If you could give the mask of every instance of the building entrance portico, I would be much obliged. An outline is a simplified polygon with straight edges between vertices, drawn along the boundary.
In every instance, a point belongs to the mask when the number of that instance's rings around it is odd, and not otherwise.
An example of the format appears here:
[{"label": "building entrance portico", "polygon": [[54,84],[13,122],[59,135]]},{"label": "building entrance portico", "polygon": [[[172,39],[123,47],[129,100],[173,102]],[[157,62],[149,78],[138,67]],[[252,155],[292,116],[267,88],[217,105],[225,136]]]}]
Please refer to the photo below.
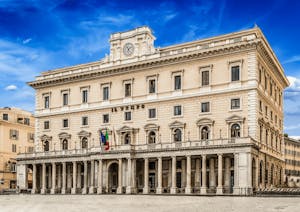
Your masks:
[{"label": "building entrance portico", "polygon": [[111,163],[108,168],[108,193],[117,193],[118,185],[118,173],[119,167],[118,163],[114,162],[115,163]]}]

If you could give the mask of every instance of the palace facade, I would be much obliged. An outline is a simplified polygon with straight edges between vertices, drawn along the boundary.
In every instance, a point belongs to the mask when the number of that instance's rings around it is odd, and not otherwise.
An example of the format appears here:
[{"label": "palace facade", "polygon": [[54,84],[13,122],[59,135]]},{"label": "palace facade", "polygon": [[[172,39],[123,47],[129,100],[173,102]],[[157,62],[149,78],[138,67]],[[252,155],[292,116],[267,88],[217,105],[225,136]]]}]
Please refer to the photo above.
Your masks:
[{"label": "palace facade", "polygon": [[[50,194],[125,193],[151,193],[218,194],[250,195],[261,188],[282,186],[284,179],[283,104],[283,89],[288,86],[288,81],[279,62],[259,27],[201,40],[160,48],[153,47],[155,38],[150,28],[140,27],[129,31],[117,33],[110,35],[110,54],[99,61],[44,72],[33,81],[28,84],[36,90],[36,125],[35,152],[18,155],[18,175],[23,176],[31,169],[33,173],[33,185],[29,187],[25,176],[18,181],[20,189],[31,189],[32,193]],[[100,132],[108,135],[108,145],[101,142]]]},{"label": "palace facade", "polygon": [[285,148],[285,182],[287,183],[288,187],[300,187],[300,141],[286,136],[285,138],[284,136]]},{"label": "palace facade", "polygon": [[[34,148],[34,119],[33,115],[29,112],[15,108],[4,107],[6,108],[0,108],[0,193],[10,191],[15,191],[17,184],[17,171],[16,158],[18,153],[32,153]],[[31,172],[27,172],[28,180],[28,185],[31,186],[32,182],[31,176]]]}]

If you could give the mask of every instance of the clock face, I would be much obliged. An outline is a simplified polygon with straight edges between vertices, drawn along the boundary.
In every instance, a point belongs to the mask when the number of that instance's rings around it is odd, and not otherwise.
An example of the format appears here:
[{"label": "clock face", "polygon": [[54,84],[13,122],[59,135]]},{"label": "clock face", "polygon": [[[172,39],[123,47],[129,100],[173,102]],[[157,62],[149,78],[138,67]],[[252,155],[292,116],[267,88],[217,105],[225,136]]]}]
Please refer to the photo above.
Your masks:
[{"label": "clock face", "polygon": [[124,46],[123,51],[124,55],[129,56],[133,54],[134,50],[134,45],[131,43],[126,43]]}]

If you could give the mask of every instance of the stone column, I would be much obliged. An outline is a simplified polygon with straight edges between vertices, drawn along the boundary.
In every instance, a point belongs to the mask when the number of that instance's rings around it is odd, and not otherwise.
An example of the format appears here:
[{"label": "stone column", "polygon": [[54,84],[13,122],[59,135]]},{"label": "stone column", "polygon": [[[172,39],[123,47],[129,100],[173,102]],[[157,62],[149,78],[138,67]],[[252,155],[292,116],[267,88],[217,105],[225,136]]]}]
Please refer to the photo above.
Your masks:
[{"label": "stone column", "polygon": [[162,157],[159,157],[158,160],[158,185],[156,189],[156,194],[162,194]]},{"label": "stone column", "polygon": [[62,165],[62,186],[61,193],[64,194],[66,193],[66,162],[63,162]]},{"label": "stone column", "polygon": [[123,188],[122,183],[122,170],[123,166],[122,161],[123,163],[122,158],[120,158],[118,162],[119,163],[118,170],[118,185],[117,192],[118,194],[122,194],[122,186]]},{"label": "stone column", "polygon": [[190,155],[186,157],[186,185],[185,192],[186,194],[190,194],[191,192],[191,157]]},{"label": "stone column", "polygon": [[172,184],[170,193],[172,194],[176,194],[176,189],[177,191],[176,184],[176,156],[172,156]]},{"label": "stone column", "polygon": [[69,190],[67,189],[72,187],[71,183],[72,185],[71,172],[71,168],[70,164],[68,164],[66,165],[67,171],[67,184],[66,189]]},{"label": "stone column", "polygon": [[88,166],[87,161],[84,161],[84,184],[82,192],[82,194],[86,194],[87,192],[87,172]]},{"label": "stone column", "polygon": [[81,188],[79,189],[83,188],[81,186],[81,170],[82,166],[81,163],[78,163],[77,178],[78,178],[77,183],[77,188]]},{"label": "stone column", "polygon": [[144,185],[143,192],[144,194],[148,194],[149,192],[149,160],[150,159],[146,158],[144,160]]},{"label": "stone column", "polygon": [[200,158],[196,158],[195,165],[196,166],[195,169],[196,167],[195,174],[195,187],[199,192],[200,188],[200,183],[201,185],[200,181],[201,183],[200,178]]},{"label": "stone column", "polygon": [[225,160],[225,168],[224,183],[224,188],[229,191],[230,185],[230,164],[231,166],[230,162],[230,158],[228,157],[226,157]]},{"label": "stone column", "polygon": [[44,162],[42,165],[42,183],[41,194],[45,194],[46,192],[46,165]]},{"label": "stone column", "polygon": [[58,164],[57,169],[57,179],[58,177],[57,182],[57,188],[61,189],[61,179],[62,175],[61,171],[62,169],[61,164]]},{"label": "stone column", "polygon": [[239,167],[239,157],[238,153],[235,153],[234,156],[234,182],[233,193],[238,195],[239,193],[240,195],[239,188],[239,177],[238,173]]},{"label": "stone column", "polygon": [[102,189],[103,185],[102,187],[103,179],[103,164],[101,159],[100,158],[98,165],[98,181],[97,194],[102,194]]},{"label": "stone column", "polygon": [[207,192],[207,187],[206,183],[207,185],[206,178],[206,155],[202,155],[202,184],[200,192],[202,194],[206,194]]},{"label": "stone column", "polygon": [[36,193],[36,183],[37,181],[36,177],[37,169],[36,164],[33,164],[32,179],[32,188],[31,193],[34,194]]},{"label": "stone column", "polygon": [[71,194],[76,194],[77,186],[77,164],[74,160],[73,165],[73,185],[71,190]]},{"label": "stone column", "polygon": [[255,176],[256,180],[255,178],[255,185],[256,191],[259,187],[259,158],[257,157],[255,161],[256,165],[254,166],[256,166],[256,170],[254,171],[256,171]]},{"label": "stone column", "polygon": [[135,193],[137,192],[136,183],[136,159],[132,159],[132,175],[131,173],[132,179],[132,192]]},{"label": "stone column", "polygon": [[94,192],[94,173],[95,171],[94,160],[91,160],[91,171],[90,175],[91,173],[90,180],[89,194],[93,194]]},{"label": "stone column", "polygon": [[181,188],[185,188],[186,186],[186,161],[187,160],[183,159],[181,161]]},{"label": "stone column", "polygon": [[127,183],[126,192],[127,194],[131,194],[132,190],[132,169],[131,158],[128,158],[127,161]]},{"label": "stone column", "polygon": [[[52,184],[51,181],[52,183],[52,172],[51,165],[49,165],[48,168],[48,176],[47,183],[48,183],[46,187],[48,190],[49,188],[51,193]],[[47,170],[46,171],[47,173]]]},{"label": "stone column", "polygon": [[214,158],[210,158],[209,161],[209,169],[210,167],[209,176],[209,187],[210,189],[214,189],[216,187],[216,183],[215,168],[214,170],[215,163]]},{"label": "stone column", "polygon": [[55,194],[56,190],[56,164],[54,163],[52,163],[52,183],[51,194]]},{"label": "stone column", "polygon": [[216,193],[219,194],[223,194],[223,182],[222,184],[223,180],[223,161],[222,154],[218,154],[218,185]]}]

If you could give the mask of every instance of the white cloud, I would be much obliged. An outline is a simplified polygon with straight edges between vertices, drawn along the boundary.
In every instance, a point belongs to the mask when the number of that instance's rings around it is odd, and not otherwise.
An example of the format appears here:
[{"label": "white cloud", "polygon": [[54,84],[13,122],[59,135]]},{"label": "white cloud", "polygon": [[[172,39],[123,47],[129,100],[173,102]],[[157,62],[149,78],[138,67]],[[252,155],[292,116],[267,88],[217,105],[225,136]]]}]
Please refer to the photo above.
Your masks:
[{"label": "white cloud", "polygon": [[8,91],[12,91],[17,90],[17,86],[15,85],[10,85],[4,88],[6,89],[4,90]]},{"label": "white cloud", "polygon": [[300,62],[300,55],[296,55],[284,61],[283,64],[293,63],[296,62]]},{"label": "white cloud", "polygon": [[22,41],[23,44],[27,44],[27,43],[31,42],[32,39],[30,38],[28,38]]}]

